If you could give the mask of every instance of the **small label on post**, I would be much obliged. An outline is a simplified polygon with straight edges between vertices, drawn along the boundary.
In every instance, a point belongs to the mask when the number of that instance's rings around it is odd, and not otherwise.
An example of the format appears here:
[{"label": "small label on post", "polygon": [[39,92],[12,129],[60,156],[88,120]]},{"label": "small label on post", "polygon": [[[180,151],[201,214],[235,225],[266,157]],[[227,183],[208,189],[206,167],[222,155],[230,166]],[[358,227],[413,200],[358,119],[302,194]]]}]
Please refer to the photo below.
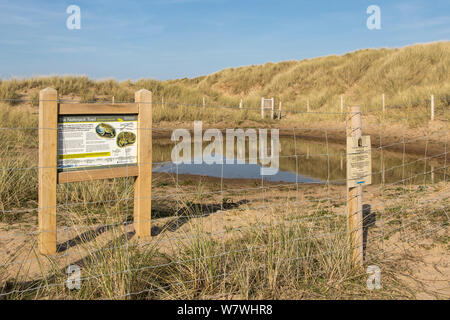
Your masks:
[{"label": "small label on post", "polygon": [[372,181],[371,147],[370,136],[362,136],[361,138],[351,137],[347,137],[347,187],[351,188],[360,185],[370,185]]}]

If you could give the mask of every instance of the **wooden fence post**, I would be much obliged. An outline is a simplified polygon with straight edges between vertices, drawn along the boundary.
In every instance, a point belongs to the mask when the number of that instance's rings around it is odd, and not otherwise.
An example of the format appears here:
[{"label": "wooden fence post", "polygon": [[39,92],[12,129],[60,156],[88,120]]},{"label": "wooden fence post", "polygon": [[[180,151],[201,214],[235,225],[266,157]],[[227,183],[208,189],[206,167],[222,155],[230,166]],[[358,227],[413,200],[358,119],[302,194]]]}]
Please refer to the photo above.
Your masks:
[{"label": "wooden fence post", "polygon": [[280,100],[279,105],[278,120],[281,120],[282,104],[282,103]]},{"label": "wooden fence post", "polygon": [[435,116],[434,101],[434,95],[431,95],[431,121],[434,121]]},{"label": "wooden fence post", "polygon": [[271,101],[271,120],[275,119],[274,118],[274,98],[272,98]]},{"label": "wooden fence post", "polygon": [[340,109],[342,115],[344,108],[344,102],[343,95],[341,95],[340,98]]},{"label": "wooden fence post", "polygon": [[261,115],[264,120],[264,97],[262,97],[261,102]]},{"label": "wooden fence post", "polygon": [[56,195],[57,173],[57,129],[58,107],[58,94],[56,90],[52,88],[47,88],[40,91],[39,98],[39,158],[38,181],[39,185],[38,190],[38,224],[39,228],[38,247],[41,254],[46,254],[50,255],[56,253],[56,243],[57,239],[56,224]]},{"label": "wooden fence post", "polygon": [[115,98],[116,97],[112,96],[112,104],[116,103],[115,102]]},{"label": "wooden fence post", "polygon": [[138,126],[137,143],[138,175],[135,180],[134,209],[134,226],[137,237],[143,238],[151,236],[151,198],[152,176],[152,93],[144,88],[135,93],[135,101],[138,105],[139,110],[137,126]]},{"label": "wooden fence post", "polygon": [[243,101],[241,98],[239,105],[239,109],[242,109],[243,107]]},{"label": "wooden fence post", "polygon": [[205,98],[206,97],[203,97],[203,107],[204,109],[206,105]]},{"label": "wooden fence post", "polygon": [[434,184],[435,182],[435,174],[434,172],[435,168],[432,164],[431,166],[431,183]]},{"label": "wooden fence post", "polygon": [[[349,188],[347,186],[347,204],[348,226],[349,237],[352,255],[352,262],[361,267],[363,263],[363,240],[362,195],[362,185],[357,185],[359,186]],[[362,134],[361,106],[348,107],[347,135],[358,139],[361,138]],[[348,160],[348,154],[347,156],[347,162]]]}]

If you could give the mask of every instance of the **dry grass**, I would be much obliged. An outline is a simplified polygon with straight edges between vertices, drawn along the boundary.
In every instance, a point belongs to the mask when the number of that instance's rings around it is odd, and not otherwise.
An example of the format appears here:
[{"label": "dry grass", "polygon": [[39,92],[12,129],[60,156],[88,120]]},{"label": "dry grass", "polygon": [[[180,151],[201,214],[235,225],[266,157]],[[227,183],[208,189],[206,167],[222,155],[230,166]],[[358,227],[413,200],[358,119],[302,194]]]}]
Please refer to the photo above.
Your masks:
[{"label": "dry grass", "polygon": [[144,88],[153,92],[155,105],[161,103],[163,96],[165,101],[169,103],[201,106],[204,96],[208,106],[238,106],[241,98],[246,108],[259,108],[261,96],[275,97],[277,102],[283,100],[284,110],[299,111],[306,111],[306,102],[309,98],[311,111],[332,112],[340,112],[340,96],[344,95],[346,105],[356,103],[361,104],[366,112],[379,112],[381,108],[381,94],[386,93],[386,106],[395,119],[404,119],[406,115],[427,117],[430,95],[435,94],[436,111],[438,117],[444,116],[444,110],[450,106],[450,69],[450,42],[439,42],[422,45],[415,45],[397,49],[366,49],[353,52],[340,56],[333,56],[297,61],[292,61],[228,69],[206,76],[196,78],[162,81],[146,79],[118,82],[112,79],[99,81],[90,80],[86,77],[58,76],[5,81],[0,84],[0,99],[29,98],[35,105],[37,92],[46,87],[53,87],[64,97],[77,98],[83,101],[111,101],[114,95],[116,102],[134,101],[134,91]]},{"label": "dry grass", "polygon": [[[288,220],[282,223],[250,225],[243,233],[237,233],[226,240],[206,234],[198,225],[190,224],[178,238],[170,242],[170,248],[158,239],[143,245],[129,239],[126,229],[118,226],[110,229],[111,240],[106,244],[89,239],[79,245],[88,253],[85,257],[75,263],[82,268],[82,289],[69,291],[65,287],[66,271],[55,261],[50,273],[43,273],[41,278],[33,281],[24,281],[6,282],[3,292],[16,292],[4,297],[11,299],[201,299],[221,298],[262,299],[341,299],[412,298],[411,294],[401,286],[392,271],[393,266],[381,261],[372,260],[383,267],[383,291],[369,292],[365,285],[366,275],[363,269],[353,267],[348,260],[349,254],[343,223],[326,237],[320,236],[317,229],[300,223],[292,223]],[[282,214],[294,219],[296,210],[286,210]],[[75,225],[86,222],[73,219]],[[110,219],[115,215],[109,210]]]},{"label": "dry grass", "polygon": [[[226,237],[213,235],[191,219],[169,244],[163,236],[143,244],[134,240],[128,225],[131,221],[133,187],[131,178],[70,184],[58,187],[59,225],[72,230],[79,239],[80,259],[75,263],[82,267],[82,287],[78,292],[65,289],[66,265],[56,258],[38,256],[33,244],[26,248],[29,257],[41,262],[40,276],[31,278],[26,266],[20,266],[15,278],[8,278],[8,264],[0,264],[0,293],[14,292],[0,298],[17,299],[193,299],[217,298],[272,299],[339,299],[414,298],[414,293],[398,281],[399,261],[374,254],[370,262],[383,268],[383,291],[368,292],[365,271],[350,264],[344,217],[335,215],[332,220],[316,219],[313,224],[294,223],[306,213],[286,205],[274,211],[278,219],[251,224],[242,232],[225,230]],[[247,120],[270,127],[272,120],[261,120],[258,111],[200,108],[202,97],[207,96],[208,105],[237,105],[242,97],[246,107],[258,107],[260,96],[275,96],[293,111],[303,111],[308,96],[313,110],[339,111],[339,95],[346,94],[346,101],[362,101],[367,110],[376,112],[376,121],[383,122],[385,117],[379,113],[379,95],[385,91],[392,121],[407,119],[414,125],[427,117],[427,99],[432,92],[441,111],[449,106],[449,42],[444,42],[392,50],[363,50],[345,55],[225,70],[205,77],[167,81],[146,80],[118,82],[114,80],[94,81],[84,77],[55,77],[2,81],[0,85],[0,99],[29,98],[32,105],[36,105],[38,90],[49,86],[57,89],[63,97],[80,101],[107,101],[114,96],[116,102],[132,101],[136,90],[142,88],[150,89],[154,95],[153,121],[158,122],[184,122],[202,119],[212,123],[225,122],[237,127]],[[38,133],[37,115],[32,111],[3,104],[0,111],[2,149],[0,155],[0,222],[10,228],[25,221],[35,227],[37,200],[37,155]],[[179,200],[171,204],[175,209],[166,214],[196,217],[205,213],[198,204],[207,199],[202,192],[211,186],[199,184],[195,193],[179,194]],[[422,222],[448,223],[447,213],[434,210],[423,214],[409,226],[411,234],[423,234]],[[392,219],[386,221],[395,231],[397,225],[409,220],[408,216],[402,216],[403,207],[391,206],[383,209]],[[423,197],[415,191],[404,191],[411,201],[401,200],[412,207],[406,214],[414,216],[418,198]],[[82,236],[87,229],[107,225],[107,238]],[[329,121],[330,115],[303,115],[292,117],[291,121]],[[380,243],[373,241],[370,249],[376,253]],[[161,97],[175,104],[159,105]],[[324,210],[318,210],[312,214],[323,216]],[[166,181],[160,181],[163,192]],[[18,259],[18,253],[10,259]]]}]

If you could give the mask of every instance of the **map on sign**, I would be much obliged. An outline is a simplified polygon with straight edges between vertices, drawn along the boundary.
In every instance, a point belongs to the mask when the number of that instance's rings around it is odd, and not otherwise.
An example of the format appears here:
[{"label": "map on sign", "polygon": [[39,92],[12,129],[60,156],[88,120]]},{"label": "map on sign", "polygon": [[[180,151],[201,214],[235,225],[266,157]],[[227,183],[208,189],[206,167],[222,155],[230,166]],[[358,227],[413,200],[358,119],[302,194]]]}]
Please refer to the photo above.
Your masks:
[{"label": "map on sign", "polygon": [[83,115],[79,116],[58,116],[58,171],[65,171],[85,169],[97,169],[100,167],[113,167],[133,164],[137,164],[137,115]]},{"label": "map on sign", "polygon": [[370,136],[362,136],[361,138],[347,137],[347,186],[351,188],[360,185],[370,185],[372,181],[371,149]]}]

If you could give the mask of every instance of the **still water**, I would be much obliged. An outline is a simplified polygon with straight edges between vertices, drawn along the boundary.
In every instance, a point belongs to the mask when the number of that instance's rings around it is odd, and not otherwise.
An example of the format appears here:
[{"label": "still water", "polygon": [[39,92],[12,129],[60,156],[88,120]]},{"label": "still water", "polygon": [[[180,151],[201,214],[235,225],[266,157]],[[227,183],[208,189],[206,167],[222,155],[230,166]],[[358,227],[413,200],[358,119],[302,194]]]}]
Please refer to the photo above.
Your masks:
[{"label": "still water", "polygon": [[[308,183],[324,183],[328,181],[334,184],[345,184],[346,173],[345,150],[344,145],[313,141],[290,137],[280,136],[279,169],[275,175],[263,175],[264,181],[272,181]],[[423,155],[411,155],[384,149],[382,153],[379,149],[375,148],[372,151],[372,184],[378,184],[383,181],[387,184],[403,181],[407,183],[419,184],[437,182],[442,181],[445,177],[444,159],[439,160],[435,158],[425,160]],[[261,179],[261,163],[253,164],[249,163],[248,141],[246,145],[245,164],[227,164],[227,160],[222,164],[208,164],[204,163],[194,164],[194,155],[192,164],[172,164],[171,155],[175,143],[169,139],[153,139],[153,171],[212,177],[228,179]],[[203,149],[210,143],[203,143]],[[223,153],[226,153],[225,144]],[[226,160],[225,155],[221,156]]]}]

